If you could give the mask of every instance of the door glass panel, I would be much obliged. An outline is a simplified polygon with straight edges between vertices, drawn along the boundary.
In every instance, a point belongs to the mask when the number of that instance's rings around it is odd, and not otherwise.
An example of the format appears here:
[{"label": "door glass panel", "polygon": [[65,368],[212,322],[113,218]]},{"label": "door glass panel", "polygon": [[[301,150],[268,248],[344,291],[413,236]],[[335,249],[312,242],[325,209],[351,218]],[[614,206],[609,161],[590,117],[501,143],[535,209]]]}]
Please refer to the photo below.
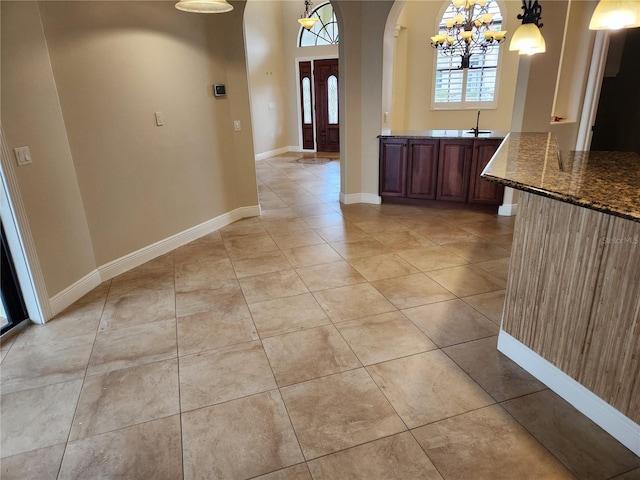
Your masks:
[{"label": "door glass panel", "polygon": [[334,75],[330,75],[327,80],[328,112],[328,123],[333,125],[338,124],[338,92],[337,77]]},{"label": "door glass panel", "polygon": [[305,124],[312,124],[311,105],[311,86],[309,77],[304,77],[302,81],[302,90],[303,112],[303,118]]}]

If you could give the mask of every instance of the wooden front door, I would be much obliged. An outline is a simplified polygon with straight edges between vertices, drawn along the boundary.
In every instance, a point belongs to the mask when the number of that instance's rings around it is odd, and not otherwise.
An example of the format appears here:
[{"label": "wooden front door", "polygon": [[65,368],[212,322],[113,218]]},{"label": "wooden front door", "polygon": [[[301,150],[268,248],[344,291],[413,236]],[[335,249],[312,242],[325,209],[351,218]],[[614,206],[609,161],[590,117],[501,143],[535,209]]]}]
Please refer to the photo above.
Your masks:
[{"label": "wooden front door", "polygon": [[312,79],[312,68],[311,61],[304,61],[299,63],[300,90],[301,94],[301,113],[302,135],[302,148],[308,150],[315,149],[312,104],[313,106]]},{"label": "wooden front door", "polygon": [[324,152],[339,152],[340,147],[339,140],[338,95],[338,59],[314,60],[314,84],[316,107],[316,130],[317,150]]}]

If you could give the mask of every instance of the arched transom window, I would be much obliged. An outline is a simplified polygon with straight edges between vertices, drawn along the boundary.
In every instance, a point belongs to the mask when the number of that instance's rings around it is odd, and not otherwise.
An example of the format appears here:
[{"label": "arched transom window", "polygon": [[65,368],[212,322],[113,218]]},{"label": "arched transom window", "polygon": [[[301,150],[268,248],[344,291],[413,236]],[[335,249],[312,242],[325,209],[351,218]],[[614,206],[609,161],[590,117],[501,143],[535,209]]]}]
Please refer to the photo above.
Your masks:
[{"label": "arched transom window", "polygon": [[300,33],[298,46],[302,47],[339,44],[339,37],[338,26],[334,10],[330,3],[327,2],[314,9],[309,16],[314,18],[318,18],[318,22],[309,30],[302,28]]},{"label": "arched transom window", "polygon": [[[497,104],[497,93],[498,63],[500,50],[499,46],[489,47],[486,52],[477,52],[472,54],[470,58],[470,65],[468,69],[461,68],[461,56],[447,55],[438,49],[436,54],[434,87],[432,107],[438,109],[481,108],[495,108]],[[487,5],[488,13],[493,14],[490,30],[502,31],[503,21],[499,5],[496,0],[488,0]],[[446,34],[446,20],[452,20],[456,12],[453,2],[449,4],[439,24],[439,34]]]}]

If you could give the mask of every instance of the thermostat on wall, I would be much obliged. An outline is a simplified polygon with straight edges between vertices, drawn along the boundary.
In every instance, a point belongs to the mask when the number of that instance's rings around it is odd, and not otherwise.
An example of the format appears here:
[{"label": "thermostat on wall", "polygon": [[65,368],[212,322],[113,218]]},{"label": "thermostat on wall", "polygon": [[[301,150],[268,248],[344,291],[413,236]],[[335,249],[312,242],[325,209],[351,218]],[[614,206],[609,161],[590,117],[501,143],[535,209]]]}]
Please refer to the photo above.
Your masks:
[{"label": "thermostat on wall", "polygon": [[222,96],[226,96],[226,88],[224,84],[214,84],[213,87],[214,95],[217,97]]}]

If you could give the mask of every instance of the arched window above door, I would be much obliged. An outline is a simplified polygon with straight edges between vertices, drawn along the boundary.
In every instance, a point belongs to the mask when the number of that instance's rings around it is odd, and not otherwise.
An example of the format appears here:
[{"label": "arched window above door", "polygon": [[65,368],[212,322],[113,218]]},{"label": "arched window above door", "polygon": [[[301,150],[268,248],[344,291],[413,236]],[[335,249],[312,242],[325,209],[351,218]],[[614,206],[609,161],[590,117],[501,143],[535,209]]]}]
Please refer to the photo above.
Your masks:
[{"label": "arched window above door", "polygon": [[304,47],[339,44],[339,37],[338,26],[334,10],[331,4],[327,2],[314,9],[309,16],[313,18],[318,18],[318,22],[309,30],[302,28],[299,37],[298,47]]}]

